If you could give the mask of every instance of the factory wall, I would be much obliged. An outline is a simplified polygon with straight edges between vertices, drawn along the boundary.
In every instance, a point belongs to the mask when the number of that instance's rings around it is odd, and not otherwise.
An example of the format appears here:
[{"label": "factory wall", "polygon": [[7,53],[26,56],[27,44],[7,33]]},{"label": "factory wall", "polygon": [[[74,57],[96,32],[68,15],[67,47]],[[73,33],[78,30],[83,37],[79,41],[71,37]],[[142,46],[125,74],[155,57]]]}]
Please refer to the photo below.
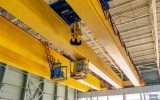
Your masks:
[{"label": "factory wall", "polygon": [[36,76],[30,73],[25,72],[14,68],[4,64],[1,64],[0,67],[0,99],[9,100],[76,100],[76,90],[69,88],[59,84],[57,84],[50,80],[45,79],[41,77]]}]

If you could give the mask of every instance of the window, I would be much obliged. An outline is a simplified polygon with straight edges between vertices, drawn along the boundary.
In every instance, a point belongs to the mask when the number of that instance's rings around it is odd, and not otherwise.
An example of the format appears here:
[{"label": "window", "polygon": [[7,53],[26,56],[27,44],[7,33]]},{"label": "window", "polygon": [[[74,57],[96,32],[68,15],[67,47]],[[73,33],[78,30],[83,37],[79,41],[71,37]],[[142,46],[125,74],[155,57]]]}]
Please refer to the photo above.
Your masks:
[{"label": "window", "polygon": [[107,100],[107,96],[101,96],[97,98],[99,99],[97,100]]},{"label": "window", "polygon": [[90,96],[89,98],[88,96],[87,100],[91,100]]},{"label": "window", "polygon": [[108,96],[108,99],[111,100],[123,100],[123,95],[115,95],[111,96]]},{"label": "window", "polygon": [[144,96],[146,100],[160,100],[160,93],[158,92],[150,92],[148,93],[144,93]]},{"label": "window", "polygon": [[88,100],[85,98],[81,98],[78,100]]},{"label": "window", "polygon": [[97,100],[97,97],[92,97],[92,99],[90,100]]},{"label": "window", "polygon": [[136,93],[138,94],[126,94],[126,100],[141,100],[141,98],[140,93]]}]

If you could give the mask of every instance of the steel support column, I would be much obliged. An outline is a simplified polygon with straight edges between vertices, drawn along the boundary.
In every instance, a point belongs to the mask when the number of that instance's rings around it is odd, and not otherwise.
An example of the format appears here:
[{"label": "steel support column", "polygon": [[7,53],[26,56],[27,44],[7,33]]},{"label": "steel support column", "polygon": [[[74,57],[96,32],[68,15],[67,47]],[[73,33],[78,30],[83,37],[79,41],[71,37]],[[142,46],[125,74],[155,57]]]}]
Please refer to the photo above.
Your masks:
[{"label": "steel support column", "polygon": [[26,99],[28,88],[29,81],[28,77],[29,79],[29,74],[25,72],[27,74],[24,74],[24,77],[23,90],[21,99],[23,100],[27,100]]},{"label": "steel support column", "polygon": [[65,90],[65,100],[68,100],[68,87],[66,85]]},{"label": "steel support column", "polygon": [[39,87],[40,93],[39,97],[36,98],[36,100],[43,100],[44,91],[45,79],[43,77],[41,80],[41,84],[40,82],[38,89]]},{"label": "steel support column", "polygon": [[[123,94],[123,100],[126,100],[126,97],[124,93]],[[107,98],[107,100],[108,100],[108,99]]]},{"label": "steel support column", "polygon": [[74,99],[77,100],[77,90],[74,90]]},{"label": "steel support column", "polygon": [[143,97],[141,92],[140,95],[140,100],[143,100]]},{"label": "steel support column", "polygon": [[28,88],[27,88],[29,81],[28,77],[29,79],[29,75],[26,71],[25,73],[27,74],[24,74],[24,79],[23,83],[24,81],[23,86],[22,97],[21,98],[22,100],[26,100],[26,99]]},{"label": "steel support column", "polygon": [[53,83],[55,84],[54,87],[54,100],[57,100],[57,91],[58,87],[57,83]]},{"label": "steel support column", "polygon": [[5,75],[6,67],[5,68],[6,65],[2,63],[0,63],[0,68],[1,66],[0,70],[1,68],[0,73],[0,91],[3,85],[3,80]]},{"label": "steel support column", "polygon": [[147,100],[146,97],[145,93],[143,93],[144,100]]}]

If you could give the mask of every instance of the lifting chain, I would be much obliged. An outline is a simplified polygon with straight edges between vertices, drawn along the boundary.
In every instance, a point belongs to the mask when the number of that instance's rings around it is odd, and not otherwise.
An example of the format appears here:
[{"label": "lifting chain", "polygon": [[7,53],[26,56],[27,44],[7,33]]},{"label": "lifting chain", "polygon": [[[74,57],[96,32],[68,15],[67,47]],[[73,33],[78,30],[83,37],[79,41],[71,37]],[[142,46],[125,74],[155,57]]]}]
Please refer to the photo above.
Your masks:
[{"label": "lifting chain", "polygon": [[55,61],[55,60],[51,54],[50,51],[49,45],[47,41],[46,41],[42,44],[44,44],[47,56],[47,58],[50,69],[53,69],[54,66],[53,65]]},{"label": "lifting chain", "polygon": [[[56,82],[60,82],[66,80],[67,78],[67,66],[62,66],[60,62],[58,61],[59,62],[55,62],[55,58],[53,58],[52,54],[51,56],[49,45],[47,41],[46,41],[42,44],[44,44],[47,56],[47,58],[49,66],[51,73],[50,78],[56,81]],[[63,71],[61,70],[64,68],[66,68],[66,76],[65,76]]]}]

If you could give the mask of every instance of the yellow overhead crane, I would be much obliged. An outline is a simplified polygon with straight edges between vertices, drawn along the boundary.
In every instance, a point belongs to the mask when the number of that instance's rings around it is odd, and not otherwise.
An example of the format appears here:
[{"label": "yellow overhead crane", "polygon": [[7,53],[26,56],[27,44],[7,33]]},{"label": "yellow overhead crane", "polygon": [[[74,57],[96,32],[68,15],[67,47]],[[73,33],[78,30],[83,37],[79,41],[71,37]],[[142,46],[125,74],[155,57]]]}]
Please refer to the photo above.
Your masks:
[{"label": "yellow overhead crane", "polygon": [[93,33],[100,42],[101,42],[105,49],[116,63],[122,70],[124,73],[134,85],[135,86],[140,86],[140,79],[138,74],[134,66],[126,52],[124,47],[122,46],[120,41],[118,37],[114,32],[111,24],[109,21],[109,19],[106,19],[105,13],[103,12],[101,2],[100,4],[100,0],[66,0],[79,16]]},{"label": "yellow overhead crane", "polygon": [[[54,11],[42,0],[1,0],[0,5],[0,6],[29,26],[37,32],[39,33],[58,47],[66,52],[73,57],[77,58],[75,59],[80,59],[86,57],[92,63],[90,68],[93,69],[100,71],[103,73],[103,77],[105,77],[110,84],[117,88],[122,88],[123,86],[123,82],[121,78],[106,64],[101,60],[100,59],[92,49],[91,49],[83,40],[81,45],[77,47],[73,46],[72,47],[69,43],[70,39],[70,28]],[[84,84],[77,83],[81,85],[76,89],[80,89],[84,91],[90,90],[86,86],[82,85]],[[36,58],[38,57],[29,58],[36,61],[36,63],[44,63],[45,62],[41,59]],[[73,83],[74,84],[75,81],[73,82],[66,81],[65,83],[69,86],[70,85],[71,87]],[[38,70],[36,74],[41,75],[42,72],[38,72]],[[37,60],[35,59],[42,60],[39,62],[37,62]],[[32,55],[38,54],[38,52],[34,52],[36,53]],[[33,73],[35,71],[31,70],[29,70]],[[94,83],[97,84],[97,81]],[[41,51],[37,49],[39,52]],[[84,83],[84,80],[83,82],[80,83]],[[32,44],[34,44],[33,41]],[[10,51],[9,47],[8,48]]]},{"label": "yellow overhead crane", "polygon": [[[19,69],[32,73],[45,78],[50,79],[50,70],[48,66],[47,57],[45,51],[44,45],[39,41],[12,23],[0,16],[0,61],[13,66]],[[85,79],[76,80],[70,77],[70,74],[72,70],[73,69],[69,70],[71,65],[72,68],[74,68],[74,64],[70,65],[70,60],[69,60],[60,54],[55,51],[51,49],[50,50],[51,56],[52,54],[54,58],[59,60],[60,63],[61,61],[62,66],[67,66],[68,68],[67,73],[67,79],[59,83],[73,88],[84,92],[88,91],[92,88],[98,90],[102,90],[101,86],[102,84],[102,82],[94,76],[92,74],[88,73]],[[82,81],[88,83],[86,84],[90,84],[87,86],[78,81]]]}]

